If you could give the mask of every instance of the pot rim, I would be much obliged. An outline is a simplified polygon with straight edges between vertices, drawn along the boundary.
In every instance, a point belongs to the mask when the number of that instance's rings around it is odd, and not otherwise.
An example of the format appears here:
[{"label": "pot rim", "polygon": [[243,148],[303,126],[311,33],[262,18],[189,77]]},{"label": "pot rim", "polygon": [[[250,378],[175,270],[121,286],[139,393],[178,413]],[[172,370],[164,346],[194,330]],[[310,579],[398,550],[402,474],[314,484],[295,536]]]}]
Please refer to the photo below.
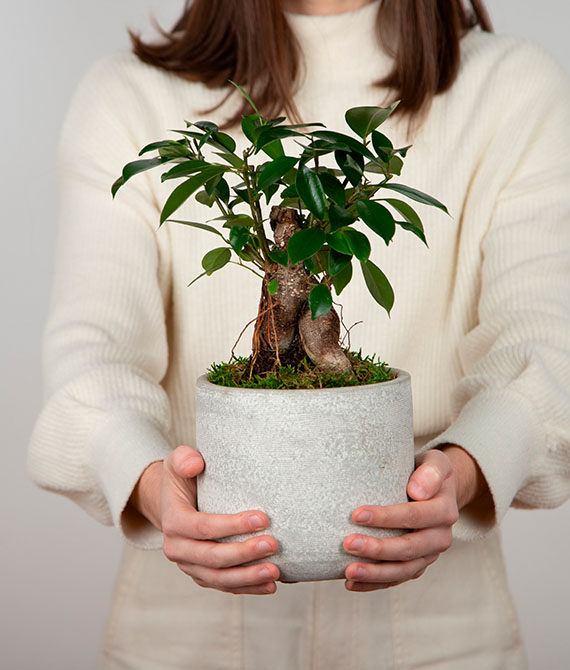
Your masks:
[{"label": "pot rim", "polygon": [[331,388],[313,389],[267,389],[236,387],[232,387],[215,384],[208,380],[207,374],[202,374],[196,381],[196,386],[204,388],[217,389],[225,393],[235,393],[252,392],[268,394],[282,394],[305,393],[322,394],[339,392],[348,393],[361,391],[368,388],[373,389],[395,386],[409,383],[411,379],[410,375],[407,371],[393,367],[389,369],[397,375],[393,379],[373,384],[364,384]]}]

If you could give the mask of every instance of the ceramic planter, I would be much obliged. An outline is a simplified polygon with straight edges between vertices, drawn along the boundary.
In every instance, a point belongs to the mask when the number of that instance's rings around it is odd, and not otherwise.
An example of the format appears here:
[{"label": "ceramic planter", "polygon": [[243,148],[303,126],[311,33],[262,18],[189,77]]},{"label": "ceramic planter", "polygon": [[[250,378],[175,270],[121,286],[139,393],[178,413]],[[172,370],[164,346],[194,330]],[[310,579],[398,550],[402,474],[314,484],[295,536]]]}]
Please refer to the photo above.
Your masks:
[{"label": "ceramic planter", "polygon": [[[407,501],[406,486],[414,462],[412,403],[409,373],[393,369],[397,378],[379,384],[319,390],[264,390],[231,388],[211,384],[204,375],[197,382],[196,433],[197,447],[206,462],[205,472],[198,477],[198,508],[210,513],[233,513],[253,509],[265,511],[271,523],[264,532],[277,538],[281,550],[270,559],[279,567],[282,581],[310,581],[343,578],[345,567],[355,559],[342,549],[343,539],[354,531],[385,538],[400,531],[362,528],[350,520],[352,510],[363,504],[393,504]],[[251,534],[229,538],[242,541]]]}]

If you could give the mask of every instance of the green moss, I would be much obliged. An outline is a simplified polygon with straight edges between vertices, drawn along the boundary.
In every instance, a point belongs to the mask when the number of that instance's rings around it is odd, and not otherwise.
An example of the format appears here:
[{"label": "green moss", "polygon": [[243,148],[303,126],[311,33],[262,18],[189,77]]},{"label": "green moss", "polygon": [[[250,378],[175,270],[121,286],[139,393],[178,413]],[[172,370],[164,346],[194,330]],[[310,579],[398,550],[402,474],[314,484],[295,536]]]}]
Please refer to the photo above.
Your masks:
[{"label": "green moss", "polygon": [[224,386],[263,389],[306,389],[333,388],[377,383],[387,381],[393,378],[391,370],[386,363],[375,361],[375,355],[363,357],[361,352],[346,352],[353,366],[354,375],[317,370],[311,362],[306,358],[296,367],[290,366],[280,366],[277,371],[264,374],[253,375],[250,380],[249,375],[249,359],[244,357],[238,357],[227,363],[215,363],[207,370],[209,379],[212,383]]}]

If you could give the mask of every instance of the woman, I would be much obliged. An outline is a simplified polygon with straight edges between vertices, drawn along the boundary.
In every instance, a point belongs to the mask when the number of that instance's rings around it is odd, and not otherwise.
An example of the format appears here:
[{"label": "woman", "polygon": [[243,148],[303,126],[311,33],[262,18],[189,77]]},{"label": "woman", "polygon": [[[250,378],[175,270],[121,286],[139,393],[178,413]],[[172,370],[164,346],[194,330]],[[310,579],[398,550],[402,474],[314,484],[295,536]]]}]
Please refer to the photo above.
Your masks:
[{"label": "woman", "polygon": [[[568,471],[570,444],[570,308],[570,86],[564,75],[534,46],[493,36],[481,2],[473,2],[474,18],[455,0],[373,2],[194,0],[163,47],[150,47],[133,36],[136,54],[119,54],[98,64],[81,83],[68,116],[61,144],[62,215],[53,303],[46,334],[47,379],[51,393],[31,440],[30,471],[37,484],[68,495],[102,523],[115,524],[127,541],[101,652],[100,668],[161,668],[522,668],[526,665],[516,617],[507,589],[497,527],[510,504],[542,508],[562,503],[570,494]],[[381,261],[399,297],[389,325],[355,281],[347,289],[346,322],[369,316],[352,342],[413,373],[417,467],[408,484],[409,504],[356,509],[353,518],[364,531],[344,539],[344,548],[356,557],[342,581],[275,586],[279,571],[270,560],[278,545],[270,533],[239,543],[214,543],[217,538],[267,527],[268,519],[261,509],[230,516],[204,515],[195,510],[195,478],[204,464],[193,447],[193,381],[211,361],[224,358],[257,299],[258,285],[247,276],[214,277],[185,289],[209,242],[179,227],[156,229],[159,208],[168,190],[154,180],[142,179],[112,203],[109,185],[138,149],[188,119],[208,118],[232,126],[244,110],[225,84],[228,77],[247,86],[268,116],[279,112],[340,129],[345,109],[401,97],[402,114],[386,123],[395,142],[414,142],[405,165],[405,177],[447,204],[454,220],[443,222],[429,211],[423,214],[431,250],[399,239]],[[414,531],[400,538],[366,541],[366,526],[408,527]],[[210,212],[195,202],[186,205],[188,219],[208,218]],[[379,560],[375,565],[358,562],[360,556]],[[242,565],[260,557],[268,560],[255,566]]]}]

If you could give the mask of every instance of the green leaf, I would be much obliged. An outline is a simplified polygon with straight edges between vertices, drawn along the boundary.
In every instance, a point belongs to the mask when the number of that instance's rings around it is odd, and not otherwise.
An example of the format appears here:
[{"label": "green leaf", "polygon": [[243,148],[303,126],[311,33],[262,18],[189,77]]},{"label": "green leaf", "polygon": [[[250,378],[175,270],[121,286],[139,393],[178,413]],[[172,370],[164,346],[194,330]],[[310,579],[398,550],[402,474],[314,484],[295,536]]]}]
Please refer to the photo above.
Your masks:
[{"label": "green leaf", "polygon": [[412,146],[413,145],[407,145],[407,146],[400,148],[394,150],[394,152],[399,154],[403,157],[405,158],[408,151]]},{"label": "green leaf", "polygon": [[289,263],[289,257],[285,251],[278,249],[269,252],[269,258],[276,263],[285,267],[288,267]]},{"label": "green leaf", "polygon": [[113,197],[114,197],[119,188],[126,183],[129,179],[135,175],[163,164],[167,159],[159,157],[148,159],[144,159],[131,162],[124,166],[121,177],[114,182],[111,190]]},{"label": "green leaf", "polygon": [[237,88],[242,95],[242,96],[246,98],[246,99],[255,111],[257,115],[261,116],[260,115],[259,111],[249,95],[243,88],[243,87],[236,83],[231,80],[228,80],[231,84]]},{"label": "green leaf", "polygon": [[138,155],[141,156],[146,153],[162,148],[167,147],[178,144],[180,144],[181,140],[162,140],[164,141],[153,142],[143,147],[140,151]]},{"label": "green leaf", "polygon": [[299,194],[298,194],[296,186],[294,184],[287,187],[282,191],[281,196],[283,198],[298,198]]},{"label": "green leaf", "polygon": [[370,229],[384,239],[387,246],[395,234],[395,221],[388,209],[379,203],[368,200],[359,200],[356,205],[359,216]]},{"label": "green leaf", "polygon": [[392,156],[388,163],[388,170],[390,174],[400,175],[403,167],[403,163],[402,159],[397,156]]},{"label": "green leaf", "polygon": [[384,308],[389,315],[394,303],[394,295],[393,290],[388,280],[384,274],[372,261],[368,260],[367,262],[361,264],[363,275],[367,286],[374,300]]},{"label": "green leaf", "polygon": [[307,259],[304,262],[304,266],[308,273],[311,275],[316,272],[316,266],[314,261],[314,257]]},{"label": "green leaf", "polygon": [[374,131],[371,136],[373,148],[382,161],[387,162],[392,155],[393,151],[393,145],[391,141],[384,135],[378,131]]},{"label": "green leaf", "polygon": [[337,150],[335,153],[335,159],[338,165],[349,181],[354,186],[358,186],[362,180],[363,172],[363,166],[356,160],[354,156],[349,154],[346,152]]},{"label": "green leaf", "polygon": [[247,228],[240,226],[234,226],[230,228],[229,240],[230,244],[236,253],[240,253],[245,245],[248,243],[250,235],[249,231]]},{"label": "green leaf", "polygon": [[347,264],[351,263],[352,256],[340,253],[333,249],[331,249],[329,255],[329,273],[334,276],[340,273],[344,268]]},{"label": "green leaf", "polygon": [[371,250],[370,242],[364,234],[356,230],[348,228],[343,231],[345,237],[348,245],[349,250],[356,258],[362,262],[366,262],[368,260]]},{"label": "green leaf", "polygon": [[170,159],[175,158],[192,158],[194,155],[186,145],[182,143],[175,143],[175,144],[165,147],[158,149],[158,152],[161,157]]},{"label": "green leaf", "polygon": [[325,194],[322,184],[317,174],[305,165],[301,164],[298,170],[295,183],[298,193],[307,208],[317,219],[322,220],[324,216],[326,203]]},{"label": "green leaf", "polygon": [[242,117],[241,126],[244,134],[248,140],[254,144],[257,138],[257,135],[261,127],[261,117],[259,114],[243,115]]},{"label": "green leaf", "polygon": [[262,190],[279,180],[296,165],[298,159],[294,157],[282,156],[265,165],[261,173],[258,182],[258,188]]},{"label": "green leaf", "polygon": [[228,183],[222,176],[214,188],[213,195],[220,199],[220,200],[226,204],[228,204],[230,196],[230,189]]},{"label": "green leaf", "polygon": [[312,131],[308,134],[321,138],[345,147],[348,151],[352,151],[374,160],[375,158],[371,151],[360,141],[347,135],[332,131],[326,130],[324,131]]},{"label": "green leaf", "polygon": [[[190,137],[190,138],[202,141],[205,135],[205,132],[199,132],[186,130],[174,129],[170,129],[170,132],[174,132],[180,134],[181,134],[185,137]],[[186,122],[188,126],[194,125],[190,122]],[[183,144],[183,141],[179,141],[179,143]]]},{"label": "green leaf", "polygon": [[334,232],[326,234],[326,240],[330,247],[336,251],[342,254],[348,255],[352,255],[352,252],[349,246],[348,241],[345,235],[344,230],[339,230]]},{"label": "green leaf", "polygon": [[269,186],[263,191],[265,195],[266,200],[266,204],[269,204],[270,201],[273,196],[277,191],[279,187],[278,183],[274,183]]},{"label": "green leaf", "polygon": [[235,187],[233,187],[233,189],[238,198],[249,205],[250,204],[250,200],[248,191],[244,188],[242,189]]},{"label": "green leaf", "polygon": [[329,255],[331,250],[328,246],[324,245],[317,253],[313,258],[316,270],[316,274],[323,272],[328,273],[329,269]]},{"label": "green leaf", "polygon": [[256,140],[256,154],[267,145],[275,141],[294,136],[298,137],[302,137],[303,135],[295,130],[291,130],[285,127],[281,127],[270,127],[262,130],[259,134]]},{"label": "green leaf", "polygon": [[409,204],[401,200],[386,198],[385,200],[404,217],[408,225],[406,225],[402,222],[397,222],[401,227],[414,233],[428,246],[427,243],[422,222],[419,216]]},{"label": "green leaf", "polygon": [[429,246],[426,240],[424,231],[413,224],[403,221],[397,221],[395,222],[404,229],[413,233],[427,246]]},{"label": "green leaf", "polygon": [[225,160],[231,165],[240,169],[244,168],[243,167],[243,160],[236,155],[229,152],[212,152],[221,157]]},{"label": "green leaf", "polygon": [[333,203],[330,204],[328,211],[328,216],[330,224],[330,230],[333,232],[343,227],[350,225],[358,218],[351,214],[347,209],[340,207]]},{"label": "green leaf", "polygon": [[[287,120],[285,116],[280,116],[282,117],[277,117],[272,119],[266,120],[266,125],[271,126],[275,126],[280,125],[283,121]],[[285,126],[288,127],[292,127],[290,126]]]},{"label": "green leaf", "polygon": [[267,155],[271,158],[275,159],[279,157],[284,156],[284,152],[281,140],[275,139],[264,146],[262,150]]},{"label": "green leaf", "polygon": [[231,258],[231,251],[226,247],[220,247],[212,250],[206,253],[202,260],[202,266],[209,277],[216,270],[220,269],[228,263]]},{"label": "green leaf", "polygon": [[215,189],[221,178],[221,174],[218,174],[213,177],[206,182],[205,186],[205,190],[206,190],[208,194],[213,196],[214,192]]},{"label": "green leaf", "polygon": [[212,132],[212,138],[213,142],[209,142],[212,144],[217,143],[222,147],[230,152],[234,152],[236,148],[236,142],[231,136],[226,133],[220,131]]},{"label": "green leaf", "polygon": [[194,126],[199,128],[204,131],[209,132],[215,132],[219,130],[218,126],[214,123],[210,121],[198,121],[193,123]]},{"label": "green leaf", "polygon": [[446,206],[436,199],[431,196],[411,187],[400,184],[385,183],[387,184],[382,184],[381,188],[393,190],[412,199],[423,204],[434,206],[449,214]]},{"label": "green leaf", "polygon": [[209,194],[205,189],[196,193],[195,197],[198,202],[206,206],[211,208],[215,202],[215,198],[213,194]]},{"label": "green leaf", "polygon": [[369,106],[357,107],[349,109],[345,114],[345,119],[350,128],[358,135],[364,139],[376,128],[386,120],[397,106],[399,102],[395,102],[387,108]]},{"label": "green leaf", "polygon": [[267,289],[270,295],[274,295],[277,293],[279,286],[277,280],[273,279],[267,283]]},{"label": "green leaf", "polygon": [[188,284],[187,285],[188,288],[201,278],[207,275],[207,273],[205,272],[203,272],[196,277]]},{"label": "green leaf", "polygon": [[167,222],[177,223],[189,226],[210,232],[220,236],[226,243],[227,241],[222,234],[222,233],[212,226],[202,223],[182,220],[172,219],[167,219],[166,223]]},{"label": "green leaf", "polygon": [[325,192],[334,203],[343,208],[345,204],[345,193],[341,184],[334,175],[329,172],[322,171],[318,173],[319,178]]},{"label": "green leaf", "polygon": [[298,208],[299,202],[298,198],[292,198],[288,197],[290,198],[283,198],[279,204],[280,207],[283,207]]},{"label": "green leaf", "polygon": [[332,306],[332,297],[330,290],[326,284],[317,284],[310,292],[308,300],[311,311],[311,317],[313,320],[325,315],[329,312]]},{"label": "green leaf", "polygon": [[252,217],[246,214],[233,214],[229,213],[212,220],[221,220],[225,221],[222,227],[230,228],[235,226],[239,226],[247,228],[251,228],[255,223]]},{"label": "green leaf", "polygon": [[121,176],[115,180],[111,187],[111,193],[113,198],[114,198],[118,190],[124,185],[124,181],[122,176]]},{"label": "green leaf", "polygon": [[388,173],[388,164],[381,162],[381,159],[378,159],[378,161],[374,163],[370,161],[367,161],[364,167],[364,171],[373,173],[378,174],[382,174],[386,176]]},{"label": "green leaf", "polygon": [[222,166],[210,166],[187,180],[174,189],[167,200],[162,210],[160,218],[160,226],[175,211],[197,190],[207,182],[218,174],[221,174],[227,170]]},{"label": "green leaf", "polygon": [[325,238],[324,232],[319,228],[306,228],[298,231],[291,236],[287,245],[287,252],[292,265],[309,258],[316,254],[324,244]]},{"label": "green leaf", "polygon": [[337,295],[340,295],[341,293],[351,280],[353,272],[352,263],[353,262],[349,262],[339,273],[333,276],[333,286]]},{"label": "green leaf", "polygon": [[193,159],[177,164],[161,176],[161,181],[163,182],[170,179],[179,178],[198,172],[211,165],[205,161],[197,159]]}]

